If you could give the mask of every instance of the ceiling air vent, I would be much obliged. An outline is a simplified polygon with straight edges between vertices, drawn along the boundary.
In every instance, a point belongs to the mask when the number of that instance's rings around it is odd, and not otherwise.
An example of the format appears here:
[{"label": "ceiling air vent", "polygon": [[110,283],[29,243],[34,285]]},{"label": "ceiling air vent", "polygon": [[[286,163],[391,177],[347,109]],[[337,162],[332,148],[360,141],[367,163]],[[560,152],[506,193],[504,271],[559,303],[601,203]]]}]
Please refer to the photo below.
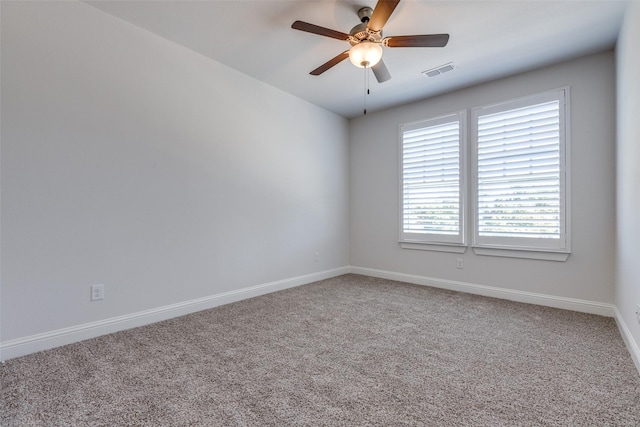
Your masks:
[{"label": "ceiling air vent", "polygon": [[451,71],[455,69],[455,67],[452,63],[448,63],[438,67],[428,70],[421,72],[424,74],[428,77],[434,77],[447,72]]}]

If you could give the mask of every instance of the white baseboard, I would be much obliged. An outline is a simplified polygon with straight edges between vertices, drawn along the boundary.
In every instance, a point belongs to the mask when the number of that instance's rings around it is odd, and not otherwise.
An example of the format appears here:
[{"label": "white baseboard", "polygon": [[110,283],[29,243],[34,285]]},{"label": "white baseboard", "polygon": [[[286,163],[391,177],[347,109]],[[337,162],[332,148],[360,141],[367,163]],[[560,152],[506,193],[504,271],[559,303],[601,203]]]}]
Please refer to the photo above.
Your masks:
[{"label": "white baseboard", "polygon": [[213,295],[125,315],[47,332],[11,340],[0,343],[0,357],[2,361],[107,334],[153,323],[238,301],[281,290],[311,283],[317,281],[349,273],[349,267],[342,267],[310,274],[258,285]]},{"label": "white baseboard", "polygon": [[398,281],[474,294],[503,299],[587,313],[610,317],[614,317],[614,305],[592,301],[569,298],[508,289],[488,286],[465,282],[461,282],[415,275],[352,266],[349,271],[352,273]]},{"label": "white baseboard", "polygon": [[640,349],[638,345],[635,341],[629,329],[623,319],[621,314],[617,308],[618,307],[614,307],[615,319],[619,330],[627,348],[631,356],[637,370],[640,374]]},{"label": "white baseboard", "polygon": [[640,350],[616,307],[610,304],[506,289],[394,272],[352,266],[338,268],[249,287],[182,302],[139,312],[24,337],[0,343],[0,360],[6,360],[119,331],[149,324],[269,293],[290,288],[341,275],[351,273],[458,291],[492,297],[601,315],[615,318],[621,335],[640,374]]}]

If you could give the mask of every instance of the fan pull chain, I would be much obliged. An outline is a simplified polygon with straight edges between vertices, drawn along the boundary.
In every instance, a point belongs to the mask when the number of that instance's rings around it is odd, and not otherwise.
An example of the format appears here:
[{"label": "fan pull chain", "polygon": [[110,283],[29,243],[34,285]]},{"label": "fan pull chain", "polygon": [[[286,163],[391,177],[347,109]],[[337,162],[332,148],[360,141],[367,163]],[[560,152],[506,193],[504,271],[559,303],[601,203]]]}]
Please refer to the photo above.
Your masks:
[{"label": "fan pull chain", "polygon": [[364,98],[364,115],[368,114],[367,113],[367,97],[370,93],[369,86],[369,79],[368,66],[365,65],[363,68],[364,70],[364,83],[365,87]]}]

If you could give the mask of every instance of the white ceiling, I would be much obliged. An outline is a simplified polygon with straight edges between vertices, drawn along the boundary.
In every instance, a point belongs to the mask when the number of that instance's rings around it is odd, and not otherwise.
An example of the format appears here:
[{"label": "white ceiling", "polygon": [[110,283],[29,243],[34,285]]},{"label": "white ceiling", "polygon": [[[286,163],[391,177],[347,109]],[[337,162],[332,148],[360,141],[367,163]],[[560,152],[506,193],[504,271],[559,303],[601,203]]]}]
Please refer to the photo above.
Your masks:
[{"label": "white ceiling", "polygon": [[[611,0],[513,1],[430,1],[404,0],[399,4],[384,28],[384,36],[443,33],[451,34],[448,45],[443,48],[385,48],[383,58],[392,76],[391,80],[379,85],[371,74],[371,93],[367,98],[367,108],[370,112],[549,64],[564,59],[604,50],[614,46],[627,2]],[[348,118],[362,115],[364,102],[364,71],[344,61],[320,76],[310,76],[309,72],[348,48],[348,43],[291,29],[291,24],[297,19],[346,33],[359,22],[356,11],[363,6],[375,7],[376,0],[310,1],[289,0],[137,1],[86,1],[97,8],[218,61],[255,78]],[[456,70],[429,79],[421,72],[453,61]]]}]

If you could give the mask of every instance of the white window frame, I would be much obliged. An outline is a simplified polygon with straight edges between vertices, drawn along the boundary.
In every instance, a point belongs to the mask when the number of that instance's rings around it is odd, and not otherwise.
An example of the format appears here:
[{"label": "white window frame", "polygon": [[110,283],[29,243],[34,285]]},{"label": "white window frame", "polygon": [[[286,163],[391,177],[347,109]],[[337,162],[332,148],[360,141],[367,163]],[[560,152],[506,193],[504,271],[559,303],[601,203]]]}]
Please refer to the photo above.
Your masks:
[{"label": "white window frame", "polygon": [[[467,211],[467,163],[466,159],[467,111],[463,110],[457,112],[425,120],[402,124],[399,127],[399,225],[400,247],[407,249],[413,249],[463,253],[467,250],[467,227],[466,223]],[[404,231],[404,169],[403,165],[404,155],[404,132],[455,122],[456,120],[459,124],[459,231],[458,235],[451,235],[432,233],[412,233]]]},{"label": "white window frame", "polygon": [[[471,108],[471,156],[472,178],[471,182],[472,236],[472,246],[475,253],[479,255],[504,256],[509,257],[539,259],[558,261],[566,261],[571,251],[571,242],[570,209],[571,205],[570,192],[570,159],[569,88],[565,87],[522,98],[481,107]],[[559,119],[560,209],[560,237],[555,239],[480,236],[479,231],[478,198],[478,118],[482,116],[544,103],[552,101],[559,101]]]}]

